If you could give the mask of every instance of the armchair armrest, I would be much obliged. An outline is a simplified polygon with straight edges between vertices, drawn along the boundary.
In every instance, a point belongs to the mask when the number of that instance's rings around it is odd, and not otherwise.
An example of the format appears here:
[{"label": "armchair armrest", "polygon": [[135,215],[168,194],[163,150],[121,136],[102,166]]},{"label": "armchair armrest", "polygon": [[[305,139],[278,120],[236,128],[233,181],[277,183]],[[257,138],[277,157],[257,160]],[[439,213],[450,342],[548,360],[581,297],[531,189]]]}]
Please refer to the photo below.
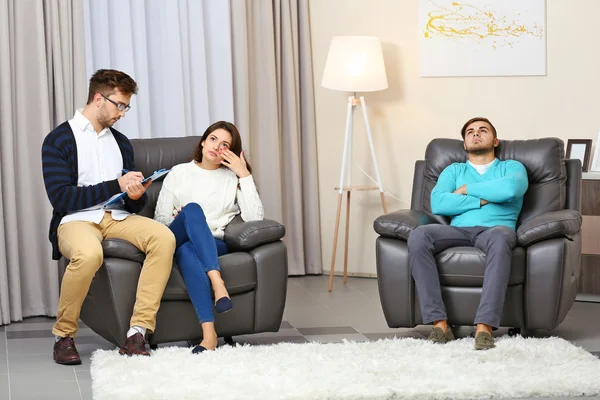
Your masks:
[{"label": "armchair armrest", "polygon": [[132,244],[127,241],[120,239],[107,239],[102,242],[102,246],[104,255],[104,258],[117,258],[129,260],[143,264],[146,255]]},{"label": "armchair armrest", "polygon": [[265,220],[244,222],[239,215],[226,226],[224,233],[224,240],[230,251],[246,251],[251,250],[259,246],[264,244],[278,241],[285,236],[285,227],[281,224],[275,221],[266,219]]},{"label": "armchair armrest", "polygon": [[517,230],[517,237],[518,245],[525,247],[530,246],[535,243],[545,240],[562,237],[571,238],[580,231],[582,223],[582,215],[577,211],[569,209],[555,211],[541,214],[529,219],[521,224]]},{"label": "armchair armrest", "polygon": [[407,240],[412,230],[422,225],[433,224],[440,224],[434,217],[427,214],[425,212],[412,210],[400,210],[394,212],[382,215],[375,220],[373,225],[374,229],[379,235],[398,239]]}]

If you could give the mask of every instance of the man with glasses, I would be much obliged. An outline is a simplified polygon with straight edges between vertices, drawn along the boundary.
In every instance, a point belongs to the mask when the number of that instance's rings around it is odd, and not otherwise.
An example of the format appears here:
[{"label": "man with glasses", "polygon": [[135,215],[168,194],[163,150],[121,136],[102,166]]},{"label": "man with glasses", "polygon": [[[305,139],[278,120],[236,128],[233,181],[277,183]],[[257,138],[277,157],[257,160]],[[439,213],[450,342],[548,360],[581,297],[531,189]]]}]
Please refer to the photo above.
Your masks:
[{"label": "man with glasses", "polygon": [[[132,95],[137,93],[137,84],[131,77],[121,71],[111,70],[98,70],[91,76],[87,103],[83,109],[77,110],[73,118],[61,124],[46,136],[42,149],[43,176],[47,194],[54,209],[49,234],[53,249],[53,260],[63,256],[70,260],[62,281],[56,321],[52,330],[56,338],[53,355],[56,363],[68,365],[80,364],[81,360],[74,343],[81,308],[95,274],[104,261],[101,242],[105,239],[121,239],[129,242],[147,255],[138,282],[135,304],[126,341],[120,346],[120,353],[128,355],[150,355],[146,349],[145,334],[154,330],[158,308],[171,270],[175,243],[174,236],[166,226],[151,219],[133,214],[141,211],[147,200],[145,192],[151,181],[142,184],[143,175],[135,170],[133,149],[128,139],[112,127],[129,110]],[[127,192],[127,197],[122,206],[106,211],[98,206],[120,192]]]}]

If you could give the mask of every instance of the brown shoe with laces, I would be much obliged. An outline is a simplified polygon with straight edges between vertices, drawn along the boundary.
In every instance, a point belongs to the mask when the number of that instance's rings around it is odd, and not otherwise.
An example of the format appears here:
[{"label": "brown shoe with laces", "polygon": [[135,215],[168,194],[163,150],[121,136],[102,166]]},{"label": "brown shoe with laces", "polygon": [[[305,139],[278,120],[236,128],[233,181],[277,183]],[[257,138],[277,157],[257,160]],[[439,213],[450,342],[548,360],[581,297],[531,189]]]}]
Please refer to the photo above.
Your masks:
[{"label": "brown shoe with laces", "polygon": [[128,337],[122,346],[120,346],[119,353],[122,355],[126,355],[130,356],[135,355],[150,356],[150,353],[146,349],[146,342],[142,334],[139,332],[129,337]]},{"label": "brown shoe with laces", "polygon": [[71,337],[61,338],[55,342],[53,349],[53,358],[56,363],[64,365],[77,365],[81,364],[81,359],[79,354],[75,346],[74,339]]}]

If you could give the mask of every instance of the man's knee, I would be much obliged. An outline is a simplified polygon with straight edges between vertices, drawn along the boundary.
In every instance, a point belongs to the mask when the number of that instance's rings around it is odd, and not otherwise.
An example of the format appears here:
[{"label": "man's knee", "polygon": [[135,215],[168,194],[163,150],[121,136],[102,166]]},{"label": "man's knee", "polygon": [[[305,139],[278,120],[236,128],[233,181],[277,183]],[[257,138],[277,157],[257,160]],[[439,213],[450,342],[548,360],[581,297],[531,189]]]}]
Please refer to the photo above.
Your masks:
[{"label": "man's knee", "polygon": [[101,266],[103,262],[103,250],[101,244],[97,243],[89,246],[73,249],[68,267],[68,270],[81,274],[88,274],[93,276]]},{"label": "man's knee", "polygon": [[176,241],[173,232],[166,226],[162,224],[158,223],[156,227],[153,230],[150,240],[154,242],[162,247],[170,248],[174,254],[175,249],[175,245]]},{"label": "man's knee", "polygon": [[516,241],[516,232],[512,229],[506,226],[496,226],[489,229],[488,236],[488,242],[490,246],[503,246],[507,245],[511,248],[515,247]]},{"label": "man's knee", "polygon": [[427,226],[419,226],[410,232],[407,242],[409,252],[423,248],[429,241],[427,234]]}]

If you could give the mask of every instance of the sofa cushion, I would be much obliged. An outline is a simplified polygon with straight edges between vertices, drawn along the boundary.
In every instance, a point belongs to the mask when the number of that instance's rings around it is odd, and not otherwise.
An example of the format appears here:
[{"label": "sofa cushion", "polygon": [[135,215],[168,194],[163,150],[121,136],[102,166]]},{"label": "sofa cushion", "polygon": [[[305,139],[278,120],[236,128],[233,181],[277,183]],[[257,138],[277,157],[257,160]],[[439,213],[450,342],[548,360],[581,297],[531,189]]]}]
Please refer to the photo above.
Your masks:
[{"label": "sofa cushion", "polygon": [[120,239],[107,239],[102,242],[102,245],[104,258],[119,258],[134,261],[142,265],[145,259],[145,254],[132,244],[126,240]]},{"label": "sofa cushion", "polygon": [[[441,285],[446,286],[473,287],[482,287],[485,267],[485,253],[478,249],[473,247],[453,247],[445,250],[436,255],[436,258]],[[525,277],[526,252],[522,247],[517,247],[513,250],[511,264],[511,270],[508,284],[512,285],[524,283]]]},{"label": "sofa cushion", "polygon": [[[226,287],[230,296],[255,289],[257,283],[256,266],[254,259],[249,253],[236,252],[224,255],[218,258],[222,277],[225,282]],[[163,300],[189,300],[189,298],[183,278],[177,265],[174,260],[173,268],[163,296]]]},{"label": "sofa cushion", "polygon": [[388,213],[381,216],[376,219],[373,226],[375,231],[381,236],[394,238],[406,241],[413,230],[420,226],[430,224],[437,223],[437,220],[421,211],[409,210],[400,210]]},{"label": "sofa cushion", "polygon": [[224,240],[230,250],[235,251],[249,251],[260,245],[277,241],[281,239],[285,236],[285,227],[281,224],[275,221],[266,219],[255,221],[243,222],[239,214],[233,221],[226,226],[224,234]]},{"label": "sofa cushion", "polygon": [[580,232],[582,223],[582,216],[578,211],[567,209],[541,214],[530,219],[521,224],[517,231],[517,237],[519,245],[527,247],[540,241],[563,237],[571,239],[575,235]]}]

